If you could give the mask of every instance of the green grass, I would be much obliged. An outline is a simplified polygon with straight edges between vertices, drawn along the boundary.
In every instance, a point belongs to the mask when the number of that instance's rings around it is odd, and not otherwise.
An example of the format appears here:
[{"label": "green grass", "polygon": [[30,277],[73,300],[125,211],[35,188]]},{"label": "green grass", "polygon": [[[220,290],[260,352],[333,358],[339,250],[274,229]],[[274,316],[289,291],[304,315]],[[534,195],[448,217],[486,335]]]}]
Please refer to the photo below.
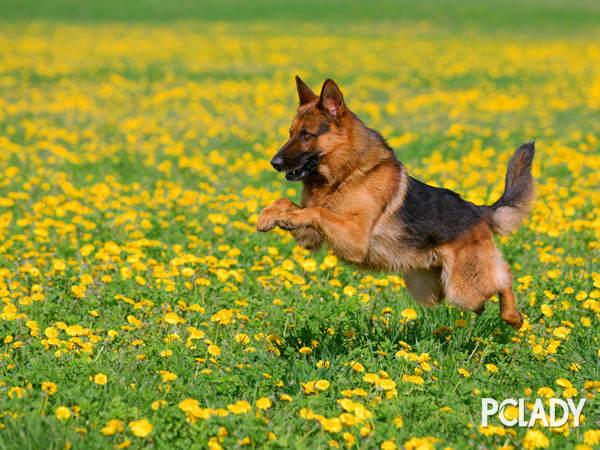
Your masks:
[{"label": "green grass", "polygon": [[597,25],[600,20],[600,6],[594,0],[575,0],[567,2],[560,0],[523,0],[516,2],[493,0],[482,2],[474,0],[426,0],[418,2],[407,1],[377,0],[368,3],[337,0],[322,2],[314,0],[302,1],[294,0],[283,2],[272,0],[259,0],[252,2],[233,0],[220,1],[210,0],[204,1],[182,0],[167,2],[156,0],[133,0],[125,2],[114,0],[91,0],[83,2],[60,0],[51,3],[38,0],[1,0],[0,5],[0,19],[9,22],[19,22],[33,20],[47,20],[65,22],[142,22],[161,23],[177,21],[226,22],[273,22],[296,25],[305,23],[328,24],[338,27],[353,23],[376,24],[383,22],[401,25],[426,24],[434,28],[454,32],[471,31],[485,34],[496,31],[533,37],[541,35],[574,35],[585,36],[591,32],[597,33]]}]

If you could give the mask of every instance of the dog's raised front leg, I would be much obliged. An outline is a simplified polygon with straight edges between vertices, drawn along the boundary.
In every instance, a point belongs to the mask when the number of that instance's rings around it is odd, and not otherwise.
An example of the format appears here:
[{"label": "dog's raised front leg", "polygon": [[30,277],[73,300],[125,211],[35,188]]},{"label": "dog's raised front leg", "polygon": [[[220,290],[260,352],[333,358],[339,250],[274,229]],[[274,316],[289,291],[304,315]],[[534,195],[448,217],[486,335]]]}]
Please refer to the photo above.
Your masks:
[{"label": "dog's raised front leg", "polygon": [[315,229],[309,228],[298,228],[290,231],[299,246],[308,250],[312,252],[316,252],[321,249],[323,243],[323,239],[318,233]]},{"label": "dog's raised front leg", "polygon": [[370,240],[371,222],[358,215],[352,218],[343,217],[318,206],[285,212],[278,215],[275,221],[277,226],[290,231],[309,228],[316,230],[324,239],[332,251],[340,258],[352,262],[362,262],[367,254]]},{"label": "dog's raised front leg", "polygon": [[258,218],[257,225],[257,229],[262,232],[270,231],[276,227],[275,219],[280,213],[290,211],[302,209],[287,198],[280,198],[267,207],[262,210]]},{"label": "dog's raised front leg", "polygon": [[[279,214],[296,210],[301,210],[301,208],[286,198],[281,198],[272,203],[271,205],[262,210],[258,218],[257,227],[259,231],[264,232],[268,231],[276,227],[275,220]],[[323,239],[316,230],[309,228],[299,228],[291,231],[294,238],[298,245],[312,252],[316,252],[322,247]]]}]

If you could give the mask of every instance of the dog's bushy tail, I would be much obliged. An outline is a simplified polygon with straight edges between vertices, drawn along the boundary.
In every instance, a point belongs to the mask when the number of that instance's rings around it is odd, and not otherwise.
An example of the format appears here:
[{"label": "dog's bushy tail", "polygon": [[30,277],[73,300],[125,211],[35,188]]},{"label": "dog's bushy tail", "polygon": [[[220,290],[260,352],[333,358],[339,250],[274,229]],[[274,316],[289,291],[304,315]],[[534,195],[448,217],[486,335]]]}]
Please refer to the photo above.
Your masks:
[{"label": "dog's bushy tail", "polygon": [[510,161],[508,167],[505,180],[505,190],[501,197],[492,205],[488,207],[488,222],[492,231],[497,234],[506,235],[516,230],[520,225],[533,206],[535,198],[535,183],[531,171],[532,163],[535,151],[534,146],[534,142],[527,142],[517,149]]}]

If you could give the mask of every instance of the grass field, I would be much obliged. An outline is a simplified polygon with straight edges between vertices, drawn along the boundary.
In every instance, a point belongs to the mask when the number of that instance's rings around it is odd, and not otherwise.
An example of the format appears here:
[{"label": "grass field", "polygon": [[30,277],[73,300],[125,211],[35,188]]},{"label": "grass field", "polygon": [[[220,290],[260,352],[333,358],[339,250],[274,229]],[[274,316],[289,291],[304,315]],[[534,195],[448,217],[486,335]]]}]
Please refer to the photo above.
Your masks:
[{"label": "grass field", "polygon": [[[600,443],[600,7],[596,1],[458,1],[290,2],[96,1],[59,0],[55,2],[0,0],[0,428],[0,448],[214,448],[500,448],[592,448]],[[268,162],[285,140],[297,103],[293,76],[298,74],[317,90],[328,76],[339,82],[350,109],[383,134],[414,177],[455,190],[475,203],[491,203],[501,195],[507,160],[522,141],[535,140],[538,199],[531,217],[516,234],[496,241],[513,270],[519,305],[528,320],[520,332],[505,326],[493,302],[479,318],[445,306],[427,311],[408,298],[401,274],[358,273],[324,252],[312,255],[297,247],[286,231],[259,234],[254,227],[260,210],[282,195],[298,202],[301,186],[287,181]],[[481,398],[509,398],[587,398],[582,426],[506,428],[494,417],[491,427],[481,428]]]}]

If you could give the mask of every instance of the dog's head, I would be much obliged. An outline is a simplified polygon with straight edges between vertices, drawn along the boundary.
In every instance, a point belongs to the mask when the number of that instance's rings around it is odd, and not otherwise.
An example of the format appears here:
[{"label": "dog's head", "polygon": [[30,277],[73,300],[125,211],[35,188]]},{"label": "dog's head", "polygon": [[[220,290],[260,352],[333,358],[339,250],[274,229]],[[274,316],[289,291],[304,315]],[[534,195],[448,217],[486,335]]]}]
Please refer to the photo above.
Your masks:
[{"label": "dog's head", "polygon": [[336,83],[328,78],[324,83],[319,97],[296,75],[296,81],[300,102],[299,109],[290,129],[290,138],[272,159],[271,164],[278,171],[286,173],[286,179],[293,181],[301,181],[326,170],[324,159],[339,146],[345,138],[345,120],[348,112],[345,106],[342,93]]}]

